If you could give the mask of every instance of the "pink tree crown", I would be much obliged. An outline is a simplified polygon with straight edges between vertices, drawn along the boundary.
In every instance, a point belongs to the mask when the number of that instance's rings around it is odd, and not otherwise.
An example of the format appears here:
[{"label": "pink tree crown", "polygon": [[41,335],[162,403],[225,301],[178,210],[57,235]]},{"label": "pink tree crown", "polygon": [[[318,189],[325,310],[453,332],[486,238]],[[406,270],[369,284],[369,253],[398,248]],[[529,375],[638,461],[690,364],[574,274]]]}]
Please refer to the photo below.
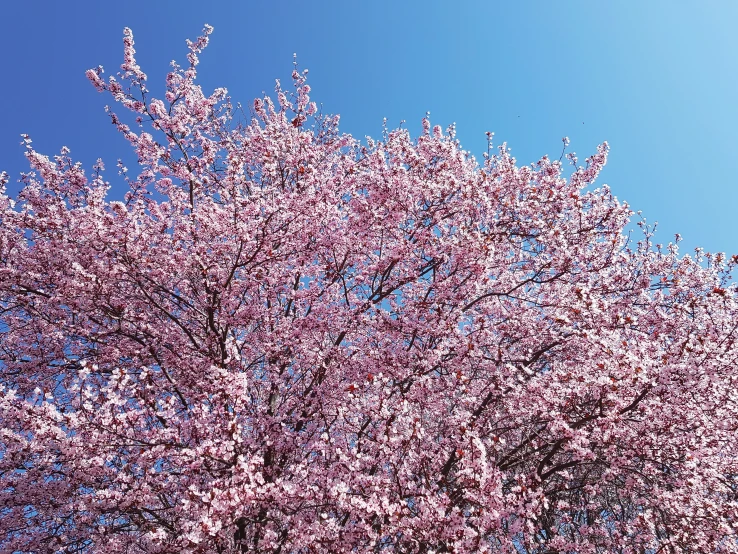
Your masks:
[{"label": "pink tree crown", "polygon": [[124,33],[124,62],[118,77],[105,79],[102,67],[87,71],[91,83],[135,115],[131,126],[109,109],[111,120],[139,157],[136,176],[119,166],[129,186],[124,201],[110,200],[101,161],[89,177],[65,150],[52,159],[37,152],[25,137],[30,170],[16,199],[0,194],[0,549],[4,552],[233,552],[560,553],[736,552],[738,444],[737,302],[729,277],[738,259],[701,253],[680,257],[676,244],[655,245],[648,225],[637,243],[623,232],[633,213],[605,187],[591,187],[607,159],[607,143],[566,176],[562,162],[545,157],[530,166],[517,166],[504,144],[479,162],[459,146],[452,127],[445,131],[424,118],[420,137],[398,128],[364,144],[338,131],[338,118],[319,114],[303,72],[293,71],[294,92],[257,99],[248,113],[231,103],[224,88],[206,96],[196,81],[196,67],[212,28],[189,46],[187,67],[172,66],[163,100],[152,96],[135,58],[132,32]]}]

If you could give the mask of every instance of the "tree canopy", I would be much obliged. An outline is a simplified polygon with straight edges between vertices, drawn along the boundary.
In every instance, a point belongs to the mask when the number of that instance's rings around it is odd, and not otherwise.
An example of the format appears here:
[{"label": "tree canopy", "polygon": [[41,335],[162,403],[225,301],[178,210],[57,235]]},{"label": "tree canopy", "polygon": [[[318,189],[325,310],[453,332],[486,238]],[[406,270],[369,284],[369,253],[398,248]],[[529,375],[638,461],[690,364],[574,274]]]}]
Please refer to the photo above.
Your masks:
[{"label": "tree canopy", "polygon": [[137,63],[130,29],[124,32],[124,61],[118,78],[105,78],[100,66],[87,77],[135,117],[108,115],[139,157],[136,172],[118,167],[130,188],[122,201],[111,200],[102,162],[87,176],[65,149],[53,159],[36,152],[26,136],[29,171],[16,198],[0,195],[0,545],[3,552],[218,552],[577,553],[736,552],[738,449],[737,297],[729,278],[738,258],[717,254],[680,255],[676,242],[661,247],[647,225],[635,239],[624,230],[634,213],[595,181],[607,158],[606,142],[581,165],[573,155],[520,167],[503,144],[478,160],[462,149],[451,126],[445,131],[425,117],[421,136],[388,128],[380,140],[359,141],[338,131],[338,117],[323,115],[311,100],[305,72],[293,71],[294,90],[255,100],[248,110],[232,104],[224,88],[206,96],[196,81],[196,65],[212,28],[189,45],[187,66],[172,65],[163,100],[153,96]]}]

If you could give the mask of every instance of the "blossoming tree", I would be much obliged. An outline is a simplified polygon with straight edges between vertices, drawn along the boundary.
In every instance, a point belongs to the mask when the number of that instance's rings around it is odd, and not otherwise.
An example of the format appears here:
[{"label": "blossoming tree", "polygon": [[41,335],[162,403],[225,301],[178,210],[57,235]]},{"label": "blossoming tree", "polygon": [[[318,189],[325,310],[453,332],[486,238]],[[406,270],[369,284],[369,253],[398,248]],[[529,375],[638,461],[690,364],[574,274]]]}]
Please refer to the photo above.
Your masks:
[{"label": "blossoming tree", "polygon": [[102,67],[88,72],[89,80],[135,116],[137,125],[110,111],[111,120],[134,148],[140,167],[134,176],[120,168],[130,187],[123,201],[108,200],[101,162],[88,177],[65,150],[53,159],[37,153],[26,136],[29,171],[17,199],[0,195],[0,544],[2,552],[398,552],[582,553],[737,552],[738,495],[738,302],[728,276],[738,261],[721,255],[679,256],[676,245],[657,246],[647,226],[637,242],[623,233],[632,212],[605,187],[590,187],[606,161],[607,144],[565,177],[561,162],[547,158],[519,168],[504,146],[478,162],[447,132],[424,119],[421,137],[396,129],[365,145],[338,131],[336,118],[318,115],[303,73],[293,72],[295,93],[255,100],[249,114],[232,106],[223,88],[206,97],[194,79],[210,27],[189,48],[187,67],[172,66],[164,100],[152,97],[134,57],[132,34],[125,30],[125,58],[119,78],[103,79]]}]

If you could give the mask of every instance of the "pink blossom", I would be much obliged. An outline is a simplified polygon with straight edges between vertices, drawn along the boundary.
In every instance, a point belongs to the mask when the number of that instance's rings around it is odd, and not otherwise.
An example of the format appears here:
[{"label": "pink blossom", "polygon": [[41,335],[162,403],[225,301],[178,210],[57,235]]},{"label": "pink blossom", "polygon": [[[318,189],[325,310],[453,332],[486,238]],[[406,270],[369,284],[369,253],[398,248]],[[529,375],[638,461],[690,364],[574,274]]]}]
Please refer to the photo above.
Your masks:
[{"label": "pink blossom", "polygon": [[505,142],[478,162],[425,114],[420,137],[386,126],[382,138],[362,143],[338,130],[338,116],[319,116],[303,71],[293,72],[294,90],[255,100],[250,119],[239,123],[224,88],[207,95],[195,82],[199,58],[213,29],[206,26],[201,37],[188,44],[189,67],[171,66],[163,99],[151,98],[136,60],[131,31],[125,30],[122,73],[104,82],[101,68],[87,71],[91,83],[141,119],[136,130],[108,109],[112,123],[130,143],[139,165],[117,168],[129,186],[124,201],[109,199],[101,160],[90,179],[66,149],[52,159],[36,151],[28,135],[22,137],[30,167],[17,198],[6,195],[7,174],[0,173],[0,548],[4,552],[383,552],[549,553],[738,552],[734,527],[738,518],[737,288],[728,280],[738,258],[701,251],[679,257],[677,242],[661,249],[645,219],[635,240],[625,233],[633,212],[605,186],[592,187],[608,158],[606,142],[566,179],[560,161],[547,157],[519,167]]}]

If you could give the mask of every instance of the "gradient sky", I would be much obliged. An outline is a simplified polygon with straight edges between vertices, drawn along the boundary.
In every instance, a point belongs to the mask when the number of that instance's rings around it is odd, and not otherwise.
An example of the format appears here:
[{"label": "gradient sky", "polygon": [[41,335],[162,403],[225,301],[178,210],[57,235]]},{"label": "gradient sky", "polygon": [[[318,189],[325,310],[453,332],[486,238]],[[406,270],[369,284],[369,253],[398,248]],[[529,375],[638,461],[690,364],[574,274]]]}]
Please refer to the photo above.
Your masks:
[{"label": "gradient sky", "polygon": [[425,112],[430,110],[432,122],[446,126],[455,121],[462,146],[480,158],[486,147],[485,131],[494,131],[496,143],[506,141],[521,164],[532,163],[545,153],[559,158],[562,136],[568,136],[581,161],[594,152],[598,142],[609,140],[612,154],[599,182],[609,184],[616,195],[652,222],[659,221],[658,241],[669,242],[677,231],[683,235],[682,253],[699,246],[714,252],[738,253],[734,211],[738,208],[735,164],[738,148],[738,4],[735,0],[691,2],[674,0],[484,1],[231,1],[43,1],[0,2],[4,47],[0,55],[0,167],[15,179],[26,167],[19,134],[30,133],[37,150],[53,156],[65,144],[87,168],[100,156],[106,163],[115,198],[124,193],[114,162],[130,150],[102,110],[112,99],[97,93],[84,76],[85,69],[102,64],[112,74],[122,62],[122,28],[133,28],[139,64],[148,75],[153,95],[163,96],[163,79],[173,58],[185,64],[185,38],[195,38],[205,22],[216,27],[209,47],[201,57],[200,80],[207,94],[217,86],[226,86],[234,100],[247,105],[263,91],[272,92],[275,77],[287,84],[295,51],[301,68],[309,68],[313,97],[326,112],[341,114],[342,129],[358,137],[381,135],[383,117],[394,128],[402,119],[415,135]]}]

